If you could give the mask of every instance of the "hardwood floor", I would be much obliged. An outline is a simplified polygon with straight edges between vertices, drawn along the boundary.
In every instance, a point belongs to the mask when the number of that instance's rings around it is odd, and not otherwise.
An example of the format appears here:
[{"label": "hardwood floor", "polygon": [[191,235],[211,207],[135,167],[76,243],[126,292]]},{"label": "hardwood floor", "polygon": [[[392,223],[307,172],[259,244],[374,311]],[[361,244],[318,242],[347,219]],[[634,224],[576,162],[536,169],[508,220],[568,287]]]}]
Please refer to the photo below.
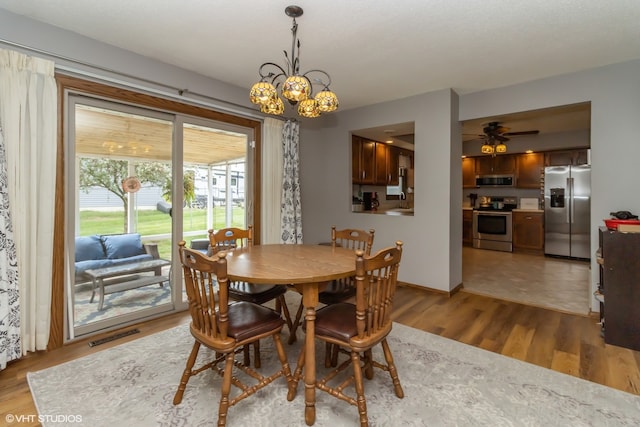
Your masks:
[{"label": "hardwood floor", "polygon": [[[412,287],[400,286],[396,294],[394,321],[510,357],[635,394],[640,395],[640,352],[604,344],[595,318],[535,307],[461,291],[450,297]],[[10,363],[4,371],[0,371],[0,420],[5,420],[7,415],[32,415],[33,420],[14,424],[22,426],[38,426],[36,411],[26,379],[26,373],[46,368],[127,342],[189,321],[188,313],[184,312],[138,325],[140,333],[94,347],[88,347],[87,342],[103,337],[96,336],[72,343],[54,351],[32,354],[21,360]],[[108,337],[115,332],[103,334]]]}]

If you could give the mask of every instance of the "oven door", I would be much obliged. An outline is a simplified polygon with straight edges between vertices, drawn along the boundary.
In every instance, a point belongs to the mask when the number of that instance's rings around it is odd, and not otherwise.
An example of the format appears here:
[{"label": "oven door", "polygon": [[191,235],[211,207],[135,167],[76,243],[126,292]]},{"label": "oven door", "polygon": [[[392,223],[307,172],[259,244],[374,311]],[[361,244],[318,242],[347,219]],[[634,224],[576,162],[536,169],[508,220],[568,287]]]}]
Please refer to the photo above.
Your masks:
[{"label": "oven door", "polygon": [[512,213],[499,211],[473,211],[473,246],[478,248],[508,251],[512,251]]}]

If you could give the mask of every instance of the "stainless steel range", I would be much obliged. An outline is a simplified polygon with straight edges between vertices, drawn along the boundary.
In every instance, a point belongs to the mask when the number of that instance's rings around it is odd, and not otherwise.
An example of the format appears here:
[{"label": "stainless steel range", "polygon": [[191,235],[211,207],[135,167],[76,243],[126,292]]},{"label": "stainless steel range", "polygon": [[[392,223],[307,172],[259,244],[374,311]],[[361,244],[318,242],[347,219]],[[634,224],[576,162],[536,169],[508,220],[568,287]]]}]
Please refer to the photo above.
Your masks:
[{"label": "stainless steel range", "polygon": [[517,197],[481,197],[481,202],[480,207],[474,209],[473,216],[473,247],[476,248],[494,250],[512,252],[512,210],[517,207]]}]

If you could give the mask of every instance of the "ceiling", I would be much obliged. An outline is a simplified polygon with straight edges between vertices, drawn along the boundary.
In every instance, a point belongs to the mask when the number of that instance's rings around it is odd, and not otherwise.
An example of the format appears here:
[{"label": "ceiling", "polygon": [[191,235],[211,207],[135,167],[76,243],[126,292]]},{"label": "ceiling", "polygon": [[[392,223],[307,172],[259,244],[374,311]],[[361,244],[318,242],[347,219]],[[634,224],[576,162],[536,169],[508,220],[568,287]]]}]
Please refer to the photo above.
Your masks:
[{"label": "ceiling", "polygon": [[[447,88],[465,94],[640,58],[640,2],[636,0],[618,0],[611,2],[599,0],[520,0],[446,1],[404,0],[400,2],[385,0],[305,0],[235,1],[190,0],[172,1],[142,0],[77,1],[67,0],[0,0],[1,8],[170,64],[247,89],[258,79],[258,66],[264,62],[284,63],[283,51],[291,48],[291,19],[284,14],[285,7],[293,3],[304,8],[304,14],[298,18],[298,37],[301,43],[301,71],[320,68],[332,76],[331,89],[337,93],[343,110]],[[478,133],[469,127],[463,133]],[[510,131],[519,130],[514,123]]]}]

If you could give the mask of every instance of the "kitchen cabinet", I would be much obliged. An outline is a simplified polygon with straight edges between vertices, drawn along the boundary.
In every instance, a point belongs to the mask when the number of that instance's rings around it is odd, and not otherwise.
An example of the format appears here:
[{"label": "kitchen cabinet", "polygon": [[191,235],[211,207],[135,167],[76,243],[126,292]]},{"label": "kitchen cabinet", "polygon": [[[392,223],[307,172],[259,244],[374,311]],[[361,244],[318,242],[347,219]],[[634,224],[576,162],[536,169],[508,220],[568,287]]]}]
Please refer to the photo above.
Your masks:
[{"label": "kitchen cabinet", "polygon": [[376,142],[375,147],[375,184],[380,185],[388,185],[388,174],[387,169],[388,155],[389,151],[387,146],[382,143]]},{"label": "kitchen cabinet", "polygon": [[476,177],[475,166],[476,162],[475,158],[467,157],[462,159],[463,188],[476,188]]},{"label": "kitchen cabinet", "polygon": [[529,153],[517,155],[516,160],[517,173],[516,178],[516,188],[529,188],[538,189],[542,186],[540,180],[543,172],[545,157],[544,153]]},{"label": "kitchen cabinet", "polygon": [[488,155],[477,157],[475,167],[477,175],[506,174],[514,174],[516,171],[516,156],[509,154],[503,154],[494,156]]},{"label": "kitchen cabinet", "polygon": [[473,210],[469,209],[463,209],[463,245],[468,246],[472,246],[473,242]]},{"label": "kitchen cabinet", "polygon": [[609,230],[605,227],[600,227],[599,234],[598,264],[600,271],[600,285],[599,289],[604,295],[603,311],[604,331],[604,342],[634,350],[640,350],[640,311],[638,307],[640,303],[640,244],[640,233],[629,233]]},{"label": "kitchen cabinet", "polygon": [[392,186],[399,185],[399,179],[400,155],[402,154],[403,150],[397,148],[392,146],[387,146],[387,184]]},{"label": "kitchen cabinet", "polygon": [[550,151],[545,153],[545,166],[554,166],[577,165],[588,164],[588,149],[576,149],[572,150],[568,150]]},{"label": "kitchen cabinet", "polygon": [[544,248],[544,216],[543,212],[512,211],[513,228],[512,241],[514,251],[520,250],[535,251],[542,251]]},{"label": "kitchen cabinet", "polygon": [[376,162],[376,152],[375,154],[376,144],[374,141],[367,140],[361,137],[353,136],[352,139],[352,180],[354,184],[375,184],[376,182],[375,170]]}]

